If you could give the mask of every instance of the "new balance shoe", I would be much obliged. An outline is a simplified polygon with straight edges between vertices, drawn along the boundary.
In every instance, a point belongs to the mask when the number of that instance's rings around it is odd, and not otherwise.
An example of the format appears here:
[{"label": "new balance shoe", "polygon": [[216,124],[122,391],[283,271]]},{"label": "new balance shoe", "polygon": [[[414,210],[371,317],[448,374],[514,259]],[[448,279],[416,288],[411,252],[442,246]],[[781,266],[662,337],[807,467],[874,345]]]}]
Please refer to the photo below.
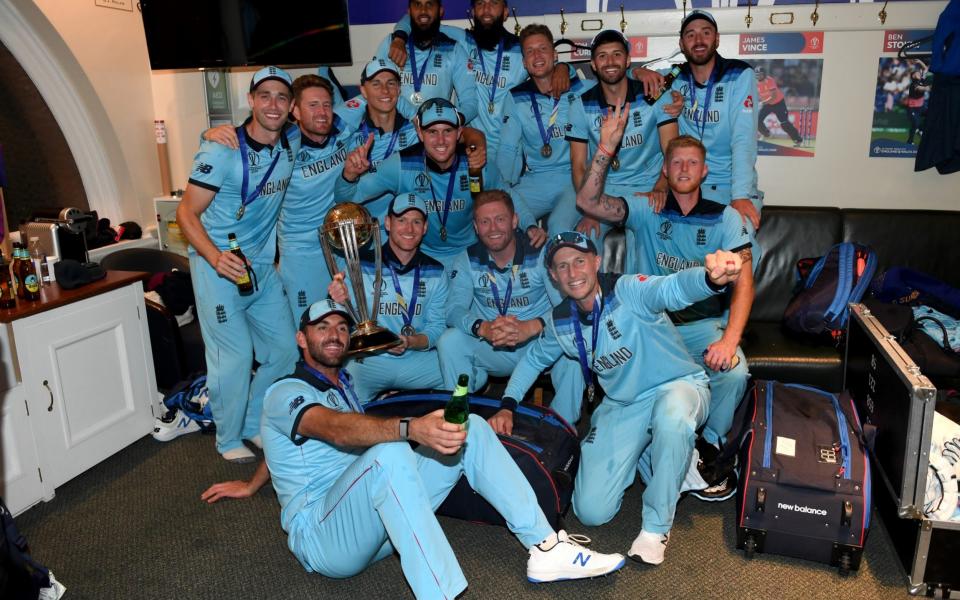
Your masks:
[{"label": "new balance shoe", "polygon": [[588,578],[606,575],[618,570],[624,565],[625,559],[621,554],[602,554],[583,547],[580,543],[589,543],[589,539],[582,536],[572,536],[561,530],[543,542],[530,548],[527,570],[528,580],[534,583],[540,583]]},{"label": "new balance shoe", "polygon": [[727,500],[735,495],[736,489],[737,475],[733,469],[727,475],[722,477],[719,482],[714,485],[698,490],[694,490],[689,492],[692,496],[704,501],[710,501],[714,502]]},{"label": "new balance shoe", "polygon": [[632,544],[628,554],[631,559],[653,565],[658,565],[662,563],[664,559],[665,549],[669,539],[669,534],[657,534],[642,530]]},{"label": "new balance shoe", "polygon": [[152,435],[155,440],[163,442],[168,442],[182,435],[198,431],[201,429],[200,425],[181,411],[178,410],[174,411],[169,411],[162,417],[155,420],[155,425]]}]

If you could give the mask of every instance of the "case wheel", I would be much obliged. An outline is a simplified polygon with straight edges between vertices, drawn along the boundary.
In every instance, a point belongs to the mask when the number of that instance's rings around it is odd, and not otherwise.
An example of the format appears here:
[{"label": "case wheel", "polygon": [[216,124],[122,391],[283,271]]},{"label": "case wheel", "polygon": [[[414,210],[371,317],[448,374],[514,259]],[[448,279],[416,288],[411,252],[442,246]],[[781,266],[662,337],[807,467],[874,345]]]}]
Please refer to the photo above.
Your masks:
[{"label": "case wheel", "polygon": [[752,560],[755,555],[757,545],[755,540],[753,536],[749,535],[745,540],[744,545],[745,557]]},{"label": "case wheel", "polygon": [[846,577],[849,575],[851,568],[851,562],[852,562],[850,554],[847,552],[843,552],[839,558],[838,563],[838,574],[842,577]]}]

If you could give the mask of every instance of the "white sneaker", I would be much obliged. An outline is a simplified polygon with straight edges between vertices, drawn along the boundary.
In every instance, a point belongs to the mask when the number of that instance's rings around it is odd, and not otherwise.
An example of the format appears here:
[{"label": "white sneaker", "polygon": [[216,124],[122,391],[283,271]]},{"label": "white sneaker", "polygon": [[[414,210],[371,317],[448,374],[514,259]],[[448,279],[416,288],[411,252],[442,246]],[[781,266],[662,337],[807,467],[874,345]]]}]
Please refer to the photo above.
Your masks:
[{"label": "white sneaker", "polygon": [[163,442],[168,442],[182,435],[198,431],[201,429],[199,424],[179,410],[174,411],[170,411],[162,417],[155,420],[155,425],[152,435],[155,440]]},{"label": "white sneaker", "polygon": [[653,565],[658,565],[662,563],[664,558],[665,549],[669,539],[669,534],[657,534],[642,530],[632,544],[628,554],[629,558]]},{"label": "white sneaker", "polygon": [[695,447],[692,453],[691,460],[686,473],[679,490],[681,494],[693,490],[701,490],[706,488],[710,485],[704,479],[700,472],[699,467],[701,463],[699,451]]},{"label": "white sneaker", "polygon": [[253,462],[256,460],[256,456],[247,448],[241,445],[240,447],[221,453],[222,457],[230,462],[237,464],[245,464]]},{"label": "white sneaker", "polygon": [[624,564],[624,557],[619,554],[601,554],[587,549],[576,542],[589,543],[589,539],[582,536],[570,536],[563,530],[541,543],[530,548],[527,570],[528,581],[539,583],[595,577],[608,574],[620,569]]}]

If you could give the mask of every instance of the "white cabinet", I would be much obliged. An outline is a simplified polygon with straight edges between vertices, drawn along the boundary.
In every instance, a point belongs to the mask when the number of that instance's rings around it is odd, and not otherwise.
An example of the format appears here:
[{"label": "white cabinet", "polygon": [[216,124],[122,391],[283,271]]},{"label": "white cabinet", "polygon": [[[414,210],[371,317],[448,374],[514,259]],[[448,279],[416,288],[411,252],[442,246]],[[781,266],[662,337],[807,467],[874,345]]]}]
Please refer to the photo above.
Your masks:
[{"label": "white cabinet", "polygon": [[[4,460],[12,469],[4,471],[5,497],[12,511],[19,512],[9,498],[19,497],[19,511],[40,499],[52,499],[55,488],[152,431],[154,420],[152,408],[157,394],[140,281],[135,281],[121,287],[13,321],[13,337],[20,374],[20,385],[6,393],[4,407]],[[29,476],[31,458],[41,475],[39,495]],[[16,429],[13,435],[7,438],[8,424]],[[25,399],[27,411],[20,410]],[[7,462],[7,454],[16,457]]]},{"label": "white cabinet", "polygon": [[0,440],[2,440],[2,463],[4,482],[3,498],[9,509],[15,514],[45,498],[52,499],[52,492],[48,497],[44,491],[34,439],[29,420],[22,386],[17,386],[2,393],[0,400],[2,404],[0,431]]}]

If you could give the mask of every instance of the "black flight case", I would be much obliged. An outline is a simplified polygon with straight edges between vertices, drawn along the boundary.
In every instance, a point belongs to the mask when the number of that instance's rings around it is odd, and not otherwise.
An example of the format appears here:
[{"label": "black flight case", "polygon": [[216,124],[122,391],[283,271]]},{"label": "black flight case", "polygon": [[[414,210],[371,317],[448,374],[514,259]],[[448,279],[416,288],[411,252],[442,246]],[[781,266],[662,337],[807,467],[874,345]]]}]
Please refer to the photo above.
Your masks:
[{"label": "black flight case", "polygon": [[926,488],[933,417],[937,402],[937,389],[908,356],[896,341],[863,304],[850,304],[844,389],[850,390],[862,422],[876,427],[876,437],[869,451],[871,455],[875,504],[891,537],[908,581],[908,591],[914,595],[960,598],[960,569],[956,560],[960,553],[960,522],[929,519],[922,514]]}]

